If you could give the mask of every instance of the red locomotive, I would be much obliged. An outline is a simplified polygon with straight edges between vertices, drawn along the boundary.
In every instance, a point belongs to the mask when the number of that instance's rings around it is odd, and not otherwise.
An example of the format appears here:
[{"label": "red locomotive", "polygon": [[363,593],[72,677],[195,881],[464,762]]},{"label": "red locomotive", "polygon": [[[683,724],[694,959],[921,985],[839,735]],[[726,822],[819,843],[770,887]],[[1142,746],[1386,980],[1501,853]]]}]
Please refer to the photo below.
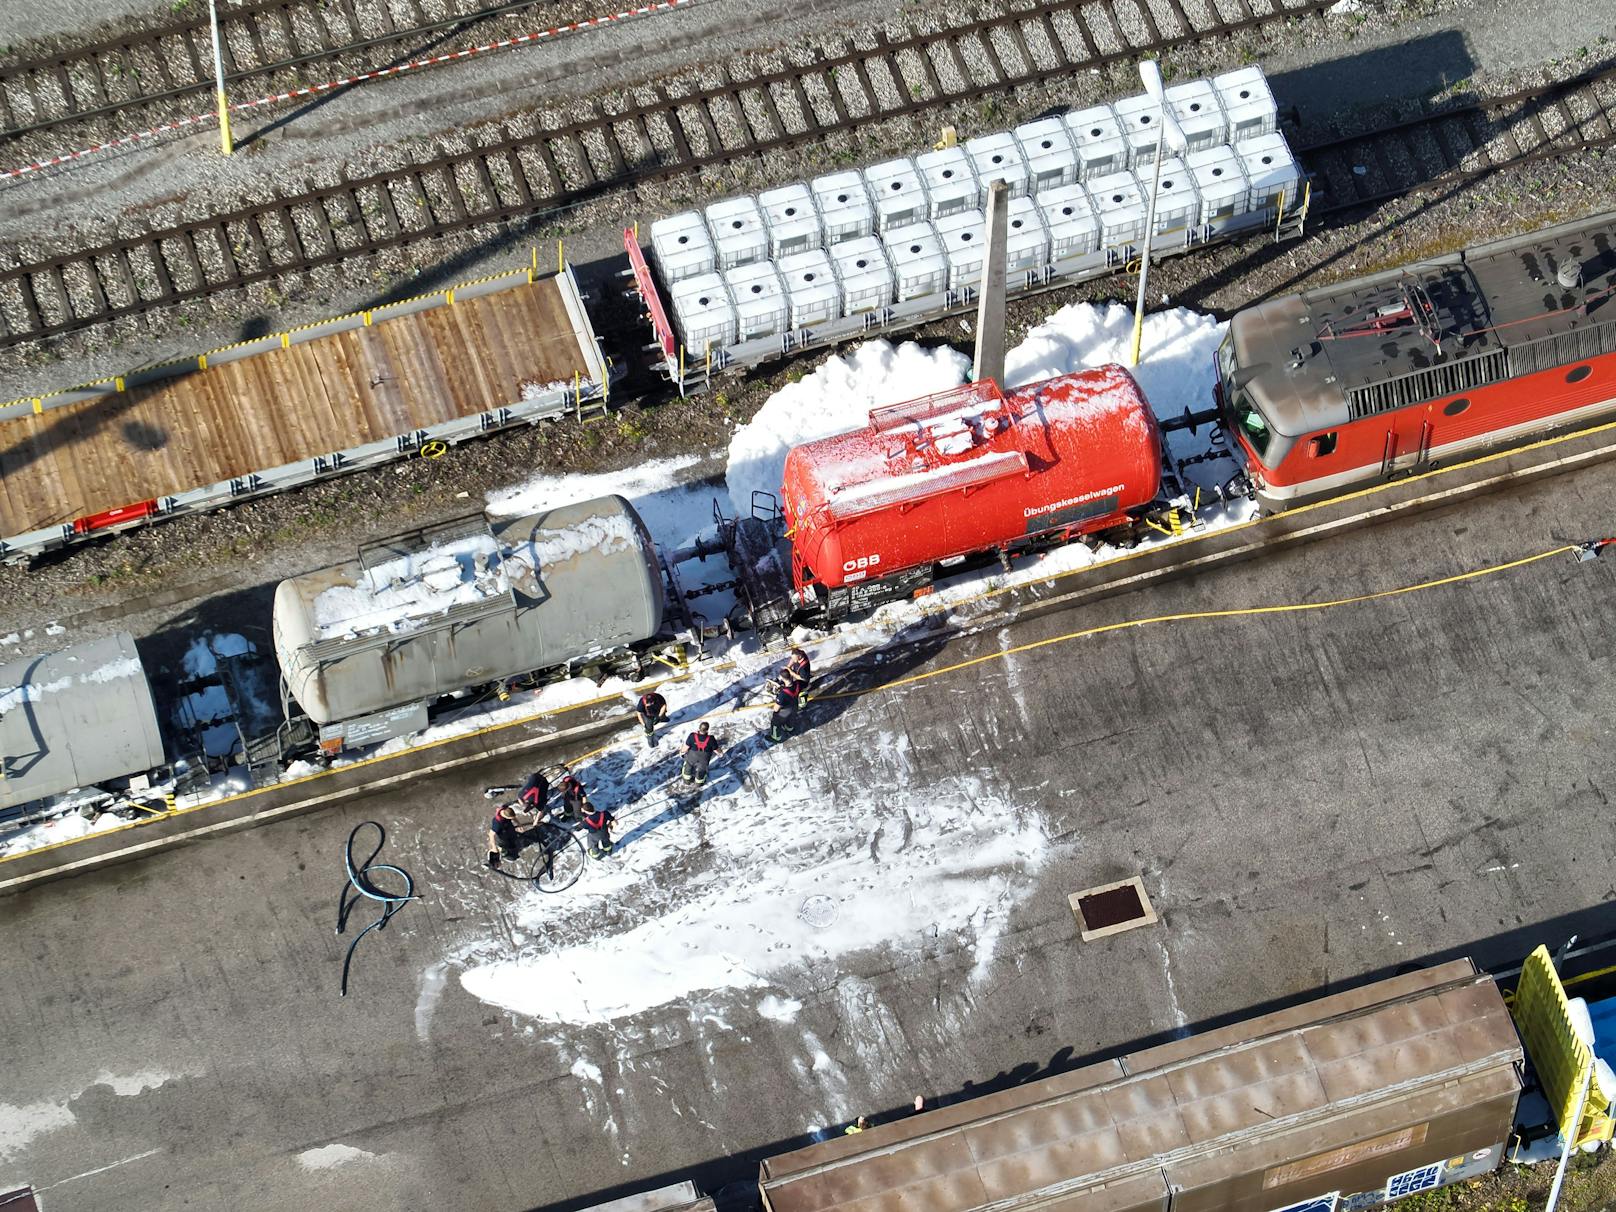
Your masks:
[{"label": "red locomotive", "polygon": [[1616,214],[1609,213],[1328,288],[1272,300],[1236,313],[1217,357],[1217,400],[1222,422],[1238,443],[1249,488],[1265,510],[1275,511],[1579,425],[1616,413]]}]

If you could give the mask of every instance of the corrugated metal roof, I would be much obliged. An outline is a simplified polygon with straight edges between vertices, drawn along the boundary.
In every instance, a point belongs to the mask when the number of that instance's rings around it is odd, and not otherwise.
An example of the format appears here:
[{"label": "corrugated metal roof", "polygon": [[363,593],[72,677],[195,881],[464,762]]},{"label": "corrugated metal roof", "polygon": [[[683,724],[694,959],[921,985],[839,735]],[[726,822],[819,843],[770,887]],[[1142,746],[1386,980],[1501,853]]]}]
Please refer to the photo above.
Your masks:
[{"label": "corrugated metal roof", "polygon": [[816,1145],[763,1162],[762,1187],[771,1212],[1010,1212],[1015,1209],[1164,1207],[1168,1191],[1202,1188],[1398,1129],[1410,1106],[1430,1118],[1506,1092],[1512,1101],[1521,1051],[1502,997],[1492,982],[1461,960],[976,1100]]}]

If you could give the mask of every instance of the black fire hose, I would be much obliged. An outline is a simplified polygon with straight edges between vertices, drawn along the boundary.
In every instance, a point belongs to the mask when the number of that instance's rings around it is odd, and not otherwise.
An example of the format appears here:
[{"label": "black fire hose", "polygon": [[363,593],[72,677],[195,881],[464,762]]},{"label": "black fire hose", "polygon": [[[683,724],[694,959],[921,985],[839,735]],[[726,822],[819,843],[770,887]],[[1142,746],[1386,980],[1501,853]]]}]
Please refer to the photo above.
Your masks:
[{"label": "black fire hose", "polygon": [[[358,942],[373,930],[384,929],[393,916],[409,902],[418,898],[414,892],[412,877],[400,867],[390,864],[379,864],[374,862],[385,843],[385,830],[378,822],[366,821],[355,826],[346,842],[345,863],[348,885],[343,889],[340,897],[336,931],[339,935],[345,932],[349,916],[362,897],[379,902],[382,907],[381,916],[354,937],[347,950],[341,977],[341,996],[346,997],[352,958]],[[378,839],[374,849],[365,861],[356,865],[354,857],[355,842],[360,831],[368,827],[377,829]],[[372,877],[372,873],[390,872],[402,880],[403,892],[396,894],[377,887]]]}]

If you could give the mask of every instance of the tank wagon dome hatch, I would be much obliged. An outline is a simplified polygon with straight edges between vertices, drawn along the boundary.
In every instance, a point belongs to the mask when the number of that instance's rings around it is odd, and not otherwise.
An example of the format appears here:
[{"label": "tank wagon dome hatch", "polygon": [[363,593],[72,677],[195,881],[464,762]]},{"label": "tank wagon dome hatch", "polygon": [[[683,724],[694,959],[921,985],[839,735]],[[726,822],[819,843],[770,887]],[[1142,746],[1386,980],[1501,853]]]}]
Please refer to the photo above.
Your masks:
[{"label": "tank wagon dome hatch", "polygon": [[18,809],[47,798],[165,765],[165,753],[150,686],[132,635],[124,632],[0,667],[0,810]]},{"label": "tank wagon dome hatch", "polygon": [[274,606],[275,647],[291,693],[309,717],[322,725],[418,704],[442,695],[531,671],[579,663],[654,637],[661,629],[665,600],[657,554],[641,519],[624,498],[610,496],[512,519],[492,520],[481,513],[409,532],[359,548],[358,559],[280,583]]},{"label": "tank wagon dome hatch", "polygon": [[1336,286],[1277,299],[1237,313],[1219,362],[1224,394],[1236,412],[1263,430],[1291,439],[1422,401],[1460,395],[1488,384],[1616,352],[1616,213],[1509,239]]},{"label": "tank wagon dome hatch", "polygon": [[993,381],[970,383],[920,400],[873,409],[867,427],[798,446],[789,453],[785,467],[784,508],[794,539],[792,554],[796,588],[819,585],[829,589],[918,569],[925,584],[934,565],[953,562],[969,553],[1002,549],[1047,532],[1080,533],[1114,524],[1158,495],[1161,471],[1159,434],[1149,406],[1130,373],[1110,364],[1004,391]]}]

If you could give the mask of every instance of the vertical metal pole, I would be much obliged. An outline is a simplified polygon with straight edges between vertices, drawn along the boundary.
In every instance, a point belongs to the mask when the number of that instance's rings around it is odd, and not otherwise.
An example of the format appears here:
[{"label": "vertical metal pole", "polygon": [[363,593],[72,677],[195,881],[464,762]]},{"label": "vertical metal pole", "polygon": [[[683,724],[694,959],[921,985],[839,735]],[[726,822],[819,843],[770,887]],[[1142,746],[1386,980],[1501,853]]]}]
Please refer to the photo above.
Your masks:
[{"label": "vertical metal pole", "polygon": [[1007,254],[1007,214],[1009,191],[1006,181],[994,180],[989,187],[985,227],[986,245],[978,311],[973,381],[991,380],[1002,381],[1005,367],[1005,309]]},{"label": "vertical metal pole", "polygon": [[217,110],[220,132],[222,153],[227,156],[233,153],[233,142],[230,121],[230,111],[226,93],[222,54],[222,45],[218,21],[217,0],[210,0],[210,19],[215,73]]},{"label": "vertical metal pole", "polygon": [[[1165,120],[1159,125],[1152,185],[1148,202],[1136,305],[1136,310],[1129,364],[1130,368],[1137,366],[1140,358],[1142,339],[1142,327],[1144,314],[1151,243],[1153,238],[1157,196],[1164,150]],[[1162,107],[1165,114],[1165,101]]]},{"label": "vertical metal pole", "polygon": [[1573,1150],[1575,1138],[1580,1130],[1582,1118],[1594,1073],[1594,1059],[1590,1049],[1585,1076],[1580,1088],[1570,1128],[1565,1134],[1566,1138],[1557,1169],[1545,1207],[1545,1212],[1554,1212],[1559,1198],[1570,1155]]}]

